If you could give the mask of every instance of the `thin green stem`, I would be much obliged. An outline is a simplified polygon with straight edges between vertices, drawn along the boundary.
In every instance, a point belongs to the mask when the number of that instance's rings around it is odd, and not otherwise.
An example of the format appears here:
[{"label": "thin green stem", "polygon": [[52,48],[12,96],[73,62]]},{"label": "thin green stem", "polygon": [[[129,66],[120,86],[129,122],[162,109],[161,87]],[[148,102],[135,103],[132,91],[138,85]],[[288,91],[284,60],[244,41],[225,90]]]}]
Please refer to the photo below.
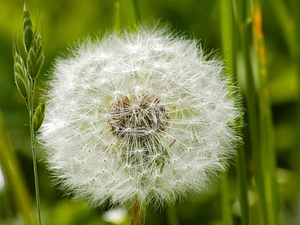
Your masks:
[{"label": "thin green stem", "polygon": [[[31,132],[30,130],[31,136],[32,150],[33,162],[34,176],[35,188],[36,202],[37,212],[38,220],[38,224],[41,225],[41,209],[40,202],[39,185],[38,173],[37,164],[37,159],[35,146],[35,142],[36,136],[34,133],[32,128],[31,127]],[[33,127],[33,121],[31,126],[32,127]]]},{"label": "thin green stem", "polygon": [[39,184],[38,176],[37,159],[36,153],[35,144],[36,135],[34,129],[34,96],[35,84],[35,80],[31,80],[31,91],[29,100],[28,105],[29,116],[30,122],[30,128],[31,144],[33,163],[34,174],[35,190],[35,197],[37,210],[38,224],[41,225],[41,216],[40,203]]}]

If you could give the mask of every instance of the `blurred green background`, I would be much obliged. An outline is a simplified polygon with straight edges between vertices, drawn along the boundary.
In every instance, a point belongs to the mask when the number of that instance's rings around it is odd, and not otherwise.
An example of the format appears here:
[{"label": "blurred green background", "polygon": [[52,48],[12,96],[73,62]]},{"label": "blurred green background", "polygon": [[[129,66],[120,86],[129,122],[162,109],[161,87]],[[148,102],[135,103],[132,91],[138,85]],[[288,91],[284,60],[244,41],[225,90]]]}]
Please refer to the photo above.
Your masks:
[{"label": "blurred green background", "polygon": [[[276,173],[269,176],[277,176],[279,185],[281,217],[284,225],[295,225],[300,224],[300,166],[300,151],[296,147],[296,142],[300,137],[296,125],[296,99],[298,90],[296,70],[277,20],[276,13],[267,1],[263,3],[263,28],[266,42],[270,92],[275,130],[278,169]],[[38,81],[38,95],[41,96],[48,72],[55,57],[67,50],[69,44],[88,35],[96,35],[114,27],[115,0],[87,0],[83,1],[69,0],[55,0],[51,1],[35,0],[28,0],[29,7],[34,26],[38,17],[43,21],[42,33],[44,45],[45,62],[41,76]],[[5,123],[7,132],[21,167],[25,182],[28,187],[34,204],[34,184],[28,120],[28,114],[24,102],[15,85],[13,75],[12,40],[12,33],[16,36],[21,44],[21,35],[23,0],[0,0],[0,107]],[[140,19],[150,24],[167,23],[174,29],[194,38],[201,39],[206,52],[215,51],[222,55],[220,19],[220,0],[139,0],[137,7]],[[87,206],[85,201],[74,202],[69,198],[64,197],[63,192],[57,189],[52,180],[51,175],[46,169],[44,152],[38,149],[40,189],[43,224],[77,225],[82,224],[113,224],[104,220],[103,213],[109,209],[103,208],[94,209]],[[176,205],[176,210],[180,224],[198,225],[202,224],[213,225],[222,224],[220,186],[219,181],[214,179],[201,194],[191,196]],[[0,224],[23,224],[12,197],[13,193],[9,187],[0,184]],[[237,197],[237,187],[234,163],[229,169],[232,208],[235,224],[240,224],[240,212]],[[248,175],[250,204],[255,205],[256,198],[253,189],[253,158],[248,148],[247,133],[244,133]],[[155,225],[167,224],[167,213],[148,209],[146,223]]]}]

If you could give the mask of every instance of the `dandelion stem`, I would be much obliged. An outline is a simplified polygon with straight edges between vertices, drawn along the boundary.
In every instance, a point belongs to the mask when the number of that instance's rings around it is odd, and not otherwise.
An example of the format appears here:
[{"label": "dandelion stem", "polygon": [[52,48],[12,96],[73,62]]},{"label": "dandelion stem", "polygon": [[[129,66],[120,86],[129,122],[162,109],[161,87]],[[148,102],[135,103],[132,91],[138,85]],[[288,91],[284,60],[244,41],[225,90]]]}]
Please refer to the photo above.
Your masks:
[{"label": "dandelion stem", "polygon": [[144,225],[145,223],[146,209],[146,205],[139,205],[138,201],[134,201],[136,202],[133,205],[131,215],[131,221],[130,225]]}]

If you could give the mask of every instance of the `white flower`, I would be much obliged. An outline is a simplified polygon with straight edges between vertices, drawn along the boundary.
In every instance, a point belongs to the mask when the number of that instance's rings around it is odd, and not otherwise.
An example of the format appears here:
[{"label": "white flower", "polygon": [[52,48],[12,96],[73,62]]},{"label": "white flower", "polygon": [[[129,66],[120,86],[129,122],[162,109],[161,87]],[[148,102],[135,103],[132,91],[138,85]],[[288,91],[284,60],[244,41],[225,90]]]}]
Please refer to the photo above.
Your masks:
[{"label": "white flower", "polygon": [[196,41],[174,35],[165,28],[149,29],[140,26],[137,32],[124,32],[118,36],[110,32],[100,40],[87,40],[72,51],[68,58],[56,60],[48,96],[45,119],[38,139],[49,149],[49,166],[62,187],[74,193],[75,198],[88,198],[96,207],[108,201],[113,205],[120,204],[131,204],[136,200],[141,204],[152,204],[159,206],[170,203],[190,192],[200,192],[209,176],[225,169],[228,159],[234,152],[234,144],[239,138],[232,122],[242,114],[234,95],[234,89],[224,76],[222,63],[216,59],[208,60]]}]

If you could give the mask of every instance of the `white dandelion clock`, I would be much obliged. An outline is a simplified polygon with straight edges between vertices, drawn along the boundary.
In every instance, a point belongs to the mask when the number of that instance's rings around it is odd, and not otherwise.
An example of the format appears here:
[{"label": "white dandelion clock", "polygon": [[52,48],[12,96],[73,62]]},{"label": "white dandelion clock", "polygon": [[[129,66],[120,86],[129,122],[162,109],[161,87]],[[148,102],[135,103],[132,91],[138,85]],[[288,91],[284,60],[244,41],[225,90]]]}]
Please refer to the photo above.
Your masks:
[{"label": "white dandelion clock", "polygon": [[49,86],[46,114],[40,133],[39,139],[49,152],[49,167],[64,189],[71,190],[75,198],[87,198],[96,206],[109,202],[113,205],[129,205],[133,204],[162,206],[169,203],[173,203],[179,198],[191,192],[199,192],[203,188],[208,177],[225,169],[228,159],[234,152],[234,144],[239,138],[233,123],[241,114],[232,86],[224,76],[222,63],[216,59],[208,60],[196,42],[170,33],[167,29],[150,29],[139,27],[137,32],[124,32],[118,36],[110,32],[100,40],[87,40],[72,51],[69,57],[57,60]]}]

